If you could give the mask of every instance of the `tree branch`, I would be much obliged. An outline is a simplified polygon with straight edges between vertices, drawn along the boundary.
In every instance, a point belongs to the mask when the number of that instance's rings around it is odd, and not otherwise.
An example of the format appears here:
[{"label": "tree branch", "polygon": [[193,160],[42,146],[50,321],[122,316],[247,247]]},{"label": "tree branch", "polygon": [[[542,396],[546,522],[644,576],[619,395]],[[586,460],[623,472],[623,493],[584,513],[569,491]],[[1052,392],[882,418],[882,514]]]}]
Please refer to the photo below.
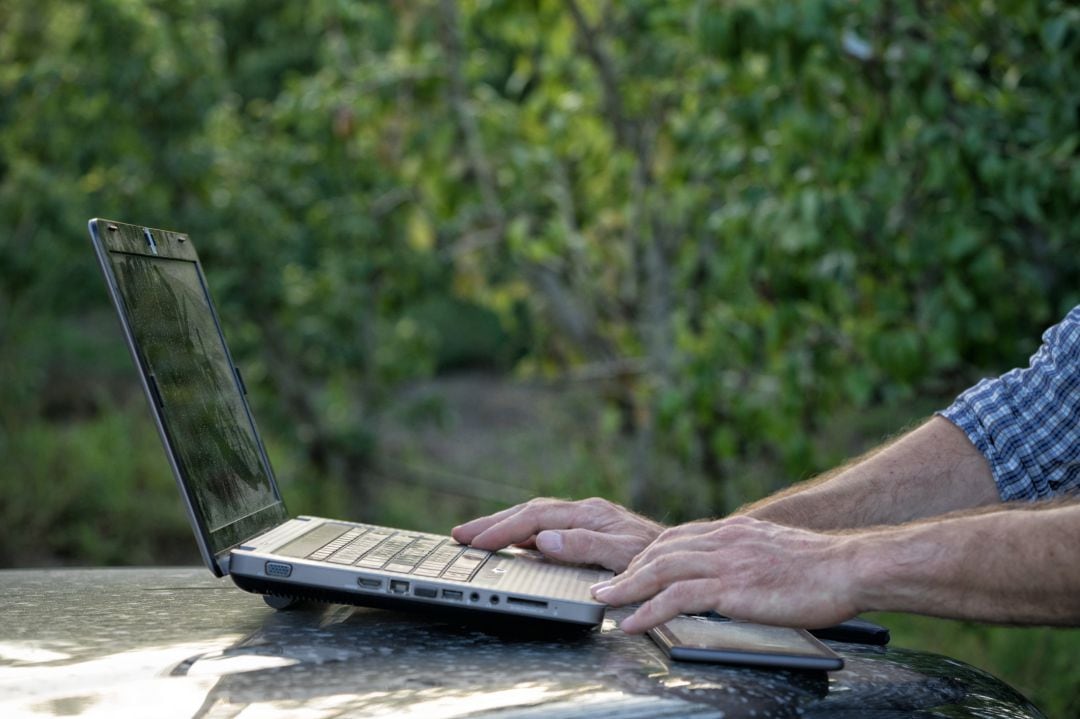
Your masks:
[{"label": "tree branch", "polygon": [[599,77],[602,89],[604,110],[615,131],[617,143],[624,148],[637,152],[639,140],[636,125],[627,117],[614,63],[600,42],[598,30],[590,25],[576,0],[564,0],[574,22],[583,48],[589,57]]},{"label": "tree branch", "polygon": [[501,229],[505,224],[505,215],[499,202],[496,182],[486,155],[481,134],[469,101],[463,66],[464,42],[456,0],[441,0],[440,7],[443,30],[441,38],[448,65],[449,93],[450,104],[464,138],[466,153],[469,165],[476,177],[485,213]]}]

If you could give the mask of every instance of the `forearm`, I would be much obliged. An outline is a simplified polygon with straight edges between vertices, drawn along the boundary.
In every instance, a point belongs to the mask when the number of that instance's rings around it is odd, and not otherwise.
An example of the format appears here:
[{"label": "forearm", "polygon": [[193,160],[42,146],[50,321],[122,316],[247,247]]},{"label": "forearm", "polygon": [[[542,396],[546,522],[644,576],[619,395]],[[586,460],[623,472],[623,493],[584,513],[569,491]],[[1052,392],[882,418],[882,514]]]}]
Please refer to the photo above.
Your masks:
[{"label": "forearm", "polygon": [[852,591],[858,611],[878,610],[911,612],[943,617],[1009,623],[1077,625],[1080,621],[1080,503],[1045,507],[1030,507],[939,519],[850,535],[843,560],[852,567]]},{"label": "forearm", "polygon": [[897,524],[961,509],[1000,503],[998,492],[986,460],[957,427],[941,417],[933,417],[924,424],[893,442],[827,475],[798,485],[741,509],[736,513],[785,525],[823,530]]}]

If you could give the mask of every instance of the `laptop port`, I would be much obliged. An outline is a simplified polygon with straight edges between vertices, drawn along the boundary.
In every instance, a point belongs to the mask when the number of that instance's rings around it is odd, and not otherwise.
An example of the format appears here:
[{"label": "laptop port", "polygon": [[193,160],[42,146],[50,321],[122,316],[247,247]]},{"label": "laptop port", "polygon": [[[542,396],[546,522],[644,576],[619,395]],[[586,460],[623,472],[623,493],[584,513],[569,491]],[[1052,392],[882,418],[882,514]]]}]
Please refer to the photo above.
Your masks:
[{"label": "laptop port", "polygon": [[548,603],[544,601],[509,596],[505,599],[509,605],[515,605],[540,610],[548,609]]},{"label": "laptop port", "polygon": [[409,582],[400,580],[390,580],[389,591],[396,594],[407,594],[409,590]]},{"label": "laptop port", "polygon": [[367,589],[381,589],[382,585],[382,580],[363,577],[357,578],[357,584],[361,587]]},{"label": "laptop port", "polygon": [[458,590],[446,590],[442,590],[442,595],[443,599],[457,601],[463,601],[463,592]]},{"label": "laptop port", "polygon": [[416,586],[413,590],[413,594],[418,597],[429,598],[433,599],[437,597],[437,590],[433,588]]},{"label": "laptop port", "polygon": [[287,563],[268,561],[265,564],[265,572],[267,576],[278,577],[290,577],[292,570],[292,565]]}]

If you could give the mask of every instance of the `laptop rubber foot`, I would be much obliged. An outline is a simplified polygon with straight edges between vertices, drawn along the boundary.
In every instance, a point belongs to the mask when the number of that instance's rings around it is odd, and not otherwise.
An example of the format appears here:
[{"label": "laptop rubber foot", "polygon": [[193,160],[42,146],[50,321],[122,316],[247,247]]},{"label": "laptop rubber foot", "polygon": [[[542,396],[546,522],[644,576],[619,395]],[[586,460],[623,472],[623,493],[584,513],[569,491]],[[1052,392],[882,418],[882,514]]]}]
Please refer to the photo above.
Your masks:
[{"label": "laptop rubber foot", "polygon": [[303,603],[302,599],[290,597],[270,595],[263,595],[264,602],[270,607],[277,610],[287,610],[298,606]]}]

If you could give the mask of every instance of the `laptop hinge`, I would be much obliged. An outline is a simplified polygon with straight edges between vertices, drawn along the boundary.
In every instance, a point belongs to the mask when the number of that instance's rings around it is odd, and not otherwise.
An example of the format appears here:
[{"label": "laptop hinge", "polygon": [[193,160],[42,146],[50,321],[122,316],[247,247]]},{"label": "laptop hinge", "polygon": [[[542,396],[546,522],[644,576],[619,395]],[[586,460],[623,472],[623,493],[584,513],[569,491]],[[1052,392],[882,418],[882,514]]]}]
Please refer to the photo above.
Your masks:
[{"label": "laptop hinge", "polygon": [[223,576],[230,574],[230,568],[231,550],[227,550],[219,554],[215,558],[215,563]]}]

